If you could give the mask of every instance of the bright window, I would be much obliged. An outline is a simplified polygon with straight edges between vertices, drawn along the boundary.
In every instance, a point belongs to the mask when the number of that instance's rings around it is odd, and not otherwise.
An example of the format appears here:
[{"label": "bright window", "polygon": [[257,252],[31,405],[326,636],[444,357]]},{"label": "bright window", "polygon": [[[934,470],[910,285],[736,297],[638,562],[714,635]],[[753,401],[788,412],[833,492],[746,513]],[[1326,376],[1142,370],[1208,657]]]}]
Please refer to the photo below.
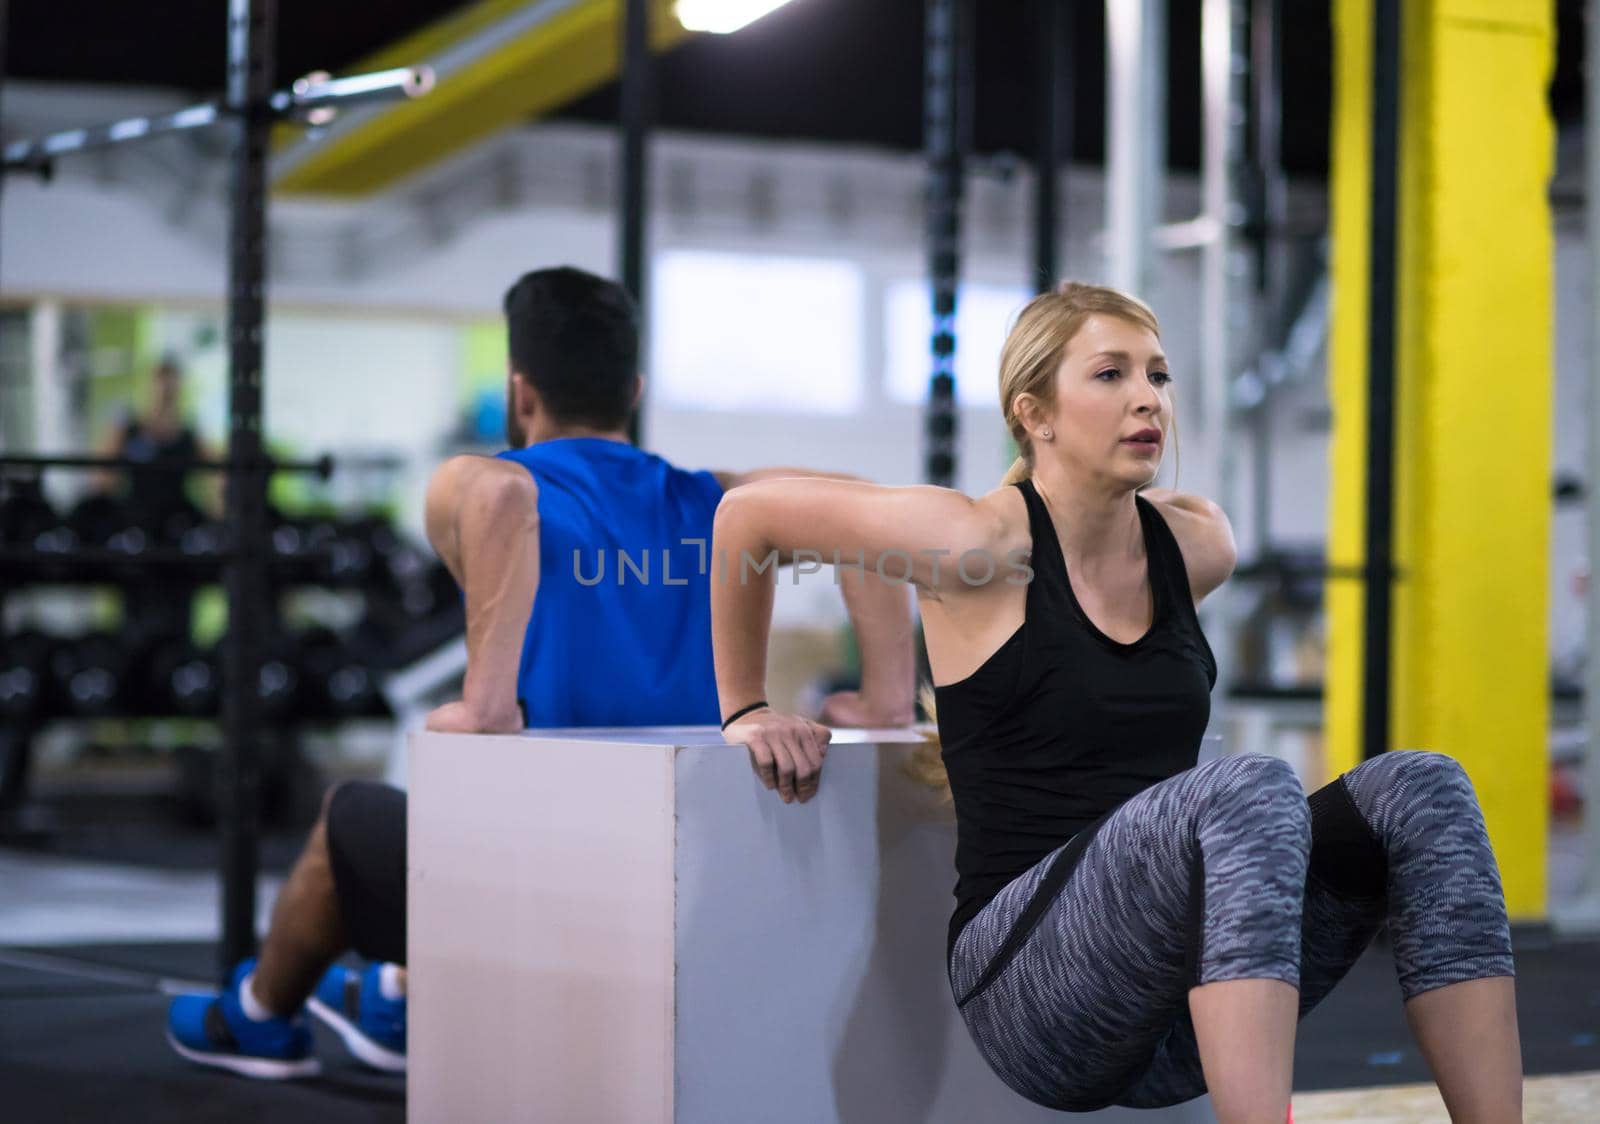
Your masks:
[{"label": "bright window", "polygon": [[[1001,348],[1013,320],[1032,295],[1025,287],[965,282],[958,290],[956,317],[956,364],[957,400],[961,406],[998,408],[998,365]],[[892,401],[919,405],[927,400],[932,364],[930,341],[932,330],[931,296],[927,281],[907,279],[888,286],[885,313],[887,374],[886,393]]]},{"label": "bright window", "polygon": [[838,260],[679,251],[659,256],[653,274],[651,393],[660,405],[720,411],[850,413],[862,406],[864,277],[856,265]]}]

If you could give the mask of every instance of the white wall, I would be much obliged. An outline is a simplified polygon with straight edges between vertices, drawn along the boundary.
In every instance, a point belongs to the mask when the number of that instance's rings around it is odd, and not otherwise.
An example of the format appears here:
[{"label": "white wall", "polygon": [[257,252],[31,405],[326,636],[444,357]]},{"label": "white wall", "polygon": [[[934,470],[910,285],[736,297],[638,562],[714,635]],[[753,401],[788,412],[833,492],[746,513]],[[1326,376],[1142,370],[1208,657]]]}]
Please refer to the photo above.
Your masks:
[{"label": "white wall", "polygon": [[[604,273],[614,269],[614,139],[606,130],[548,124],[508,134],[376,200],[353,203],[290,199],[273,204],[271,297],[278,314],[268,335],[268,424],[284,437],[345,450],[385,445],[410,448],[417,481],[440,454],[462,358],[444,341],[461,316],[496,316],[504,288],[526,269],[566,262]],[[785,462],[848,470],[888,484],[922,479],[922,412],[890,400],[884,389],[883,301],[895,281],[924,276],[921,158],[848,148],[665,136],[652,147],[653,253],[684,249],[819,257],[853,263],[863,275],[863,409],[847,416],[767,411],[707,412],[651,402],[644,423],[647,446],[687,465],[737,469]],[[9,296],[54,293],[70,297],[219,302],[225,281],[222,183],[218,166],[162,140],[140,150],[66,163],[52,186],[12,178],[0,208],[0,277]],[[1325,538],[1328,460],[1323,387],[1314,380],[1273,406],[1272,529],[1276,541],[1314,543]],[[1586,277],[1581,231],[1567,222],[1557,230],[1556,464],[1582,472]],[[1162,319],[1179,403],[1182,485],[1205,478],[1211,451],[1196,426],[1181,427],[1198,393],[1198,256],[1179,252],[1162,257],[1149,299]],[[969,187],[963,268],[967,280],[1027,284],[1030,186],[1021,173],[1008,180],[975,175]],[[1102,188],[1099,171],[1078,169],[1066,178],[1064,273],[1090,280],[1101,278]],[[1569,581],[1582,562],[1582,511],[1572,506],[1556,513],[1551,570],[1553,651],[1569,649],[1581,638],[1582,620]],[[973,494],[992,489],[1008,463],[1008,442],[996,407],[962,410],[958,485]],[[91,119],[95,101],[15,82],[6,91],[9,133],[26,136],[29,123]],[[1233,519],[1247,554],[1259,541],[1248,502],[1251,474],[1247,438],[1240,437]],[[797,615],[837,615],[837,597],[826,583],[790,603]],[[1193,215],[1198,192],[1191,178],[1168,182],[1167,217]],[[826,325],[797,324],[769,347],[799,349]],[[1317,192],[1298,191],[1298,208],[1320,208]]]}]

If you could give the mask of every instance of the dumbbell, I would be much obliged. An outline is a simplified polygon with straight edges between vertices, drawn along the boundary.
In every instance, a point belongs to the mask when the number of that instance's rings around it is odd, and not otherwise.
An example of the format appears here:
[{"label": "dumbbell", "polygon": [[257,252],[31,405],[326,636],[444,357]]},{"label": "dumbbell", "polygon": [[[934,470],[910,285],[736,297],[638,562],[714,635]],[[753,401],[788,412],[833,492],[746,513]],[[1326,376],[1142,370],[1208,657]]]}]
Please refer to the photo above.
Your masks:
[{"label": "dumbbell", "polygon": [[0,721],[20,722],[42,714],[45,709],[50,663],[51,641],[40,634],[26,632],[0,638]]},{"label": "dumbbell", "polygon": [[75,544],[70,531],[48,502],[37,479],[20,480],[13,479],[0,484],[0,543],[6,546],[25,547],[43,552],[58,553],[71,550]]},{"label": "dumbbell", "polygon": [[375,549],[368,521],[363,519],[325,521],[329,532],[325,540],[326,544],[315,560],[319,579],[338,585],[365,583],[372,570],[375,556]]},{"label": "dumbbell", "polygon": [[115,713],[123,701],[128,678],[128,652],[112,634],[96,633],[58,644],[52,651],[50,668],[53,691],[63,711],[79,716],[99,717]]},{"label": "dumbbell", "polygon": [[258,672],[257,683],[257,700],[262,718],[268,720],[283,720],[295,714],[301,699],[301,676],[298,668],[297,647],[292,639],[286,636],[275,636],[267,641],[265,657]]},{"label": "dumbbell", "polygon": [[[256,703],[260,720],[267,722],[278,722],[300,716],[302,706],[301,689],[302,679],[298,646],[292,636],[273,632],[262,642],[263,652],[256,679]],[[217,673],[219,697],[225,675],[221,645],[202,656],[210,660]]]},{"label": "dumbbell", "polygon": [[156,709],[191,716],[215,715],[219,712],[220,674],[215,653],[201,650],[189,640],[169,640],[157,646],[149,660],[149,690]]},{"label": "dumbbell", "polygon": [[110,549],[125,554],[142,554],[150,544],[150,537],[139,523],[137,517],[125,503],[111,496],[95,494],[85,497],[74,506],[67,518],[67,525],[72,531],[79,546]]},{"label": "dumbbell", "polygon": [[340,636],[328,629],[319,627],[303,631],[298,635],[304,679],[312,688],[317,709],[326,714],[337,717],[353,717],[373,713],[378,704],[378,687],[371,669]]},{"label": "dumbbell", "polygon": [[391,527],[370,516],[366,521],[368,538],[373,543],[379,562],[377,577],[389,587],[399,589],[423,577],[433,559],[430,553],[403,537]]},{"label": "dumbbell", "polygon": [[212,558],[221,552],[222,528],[218,523],[210,520],[194,505],[186,503],[162,516],[159,521],[160,537],[163,546],[176,550],[186,556],[196,558]]},{"label": "dumbbell", "polygon": [[307,562],[308,546],[306,525],[303,521],[292,518],[275,508],[269,508],[268,519],[270,526],[269,541],[272,554],[277,563],[273,574],[276,580],[289,581],[296,580],[302,575]]},{"label": "dumbbell", "polygon": [[289,582],[308,580],[323,582],[344,580],[348,572],[359,560],[360,551],[345,543],[341,549],[342,538],[339,527],[332,518],[325,516],[293,518],[275,510],[268,516],[272,521],[270,540],[273,553],[278,563],[276,576],[279,580]]}]

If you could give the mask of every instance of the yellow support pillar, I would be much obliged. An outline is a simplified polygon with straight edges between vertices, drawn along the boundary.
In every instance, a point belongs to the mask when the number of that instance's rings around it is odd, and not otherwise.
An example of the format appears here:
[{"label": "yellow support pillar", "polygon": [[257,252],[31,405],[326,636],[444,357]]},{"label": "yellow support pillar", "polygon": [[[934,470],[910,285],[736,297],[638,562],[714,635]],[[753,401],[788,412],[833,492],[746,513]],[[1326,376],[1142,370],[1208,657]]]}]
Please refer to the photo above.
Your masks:
[{"label": "yellow support pillar", "polygon": [[[1395,558],[1391,746],[1446,751],[1464,764],[1483,806],[1514,920],[1545,915],[1549,709],[1547,611],[1553,381],[1552,332],[1553,240],[1547,194],[1555,138],[1545,96],[1554,61],[1554,15],[1548,0],[1406,0],[1403,11],[1394,525]],[[1331,188],[1334,304],[1329,369],[1334,420],[1329,560],[1334,567],[1359,567],[1364,549],[1373,11],[1371,0],[1335,0],[1335,91]],[[1363,591],[1359,582],[1334,578],[1327,584],[1328,666],[1325,721],[1329,777],[1360,762]]]}]

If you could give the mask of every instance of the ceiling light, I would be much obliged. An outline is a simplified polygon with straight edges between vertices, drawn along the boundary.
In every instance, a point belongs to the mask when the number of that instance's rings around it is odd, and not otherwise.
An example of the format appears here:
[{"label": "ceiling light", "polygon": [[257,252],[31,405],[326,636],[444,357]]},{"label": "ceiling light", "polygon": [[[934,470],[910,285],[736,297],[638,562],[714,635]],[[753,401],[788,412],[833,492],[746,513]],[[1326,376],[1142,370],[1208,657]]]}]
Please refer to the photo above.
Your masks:
[{"label": "ceiling light", "polygon": [[789,0],[676,0],[675,9],[676,18],[686,30],[724,34],[733,32],[783,6]]}]

